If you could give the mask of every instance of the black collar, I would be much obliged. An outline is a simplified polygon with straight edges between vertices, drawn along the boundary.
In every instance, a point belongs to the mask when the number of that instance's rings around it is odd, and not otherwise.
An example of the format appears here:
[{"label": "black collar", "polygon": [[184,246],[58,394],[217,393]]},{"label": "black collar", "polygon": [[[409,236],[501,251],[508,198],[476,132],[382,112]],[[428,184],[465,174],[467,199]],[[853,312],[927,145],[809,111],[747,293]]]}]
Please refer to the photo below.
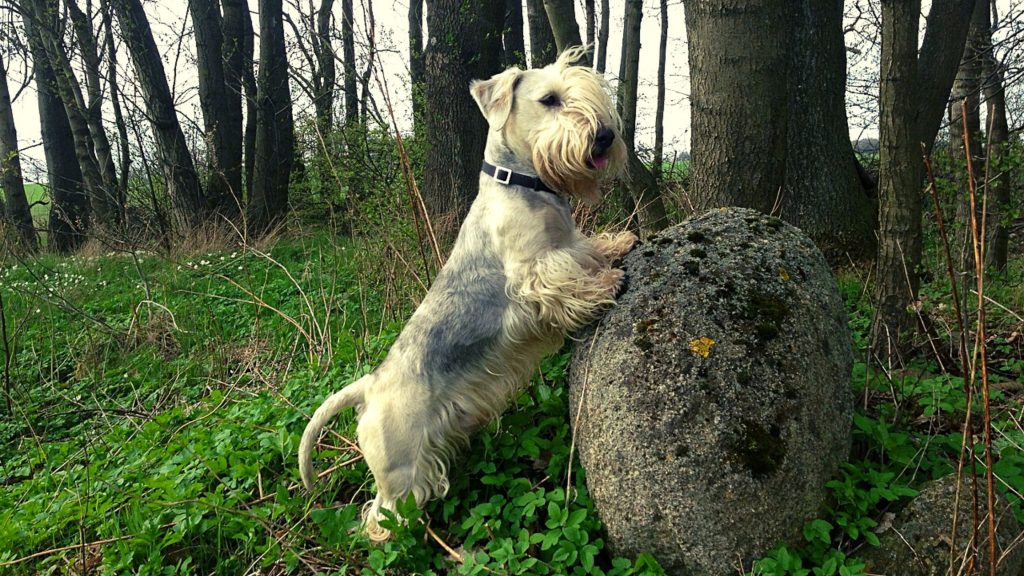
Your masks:
[{"label": "black collar", "polygon": [[481,171],[485,174],[493,178],[494,181],[504,185],[511,185],[520,186],[557,195],[557,192],[549,187],[538,177],[530,176],[515,172],[507,168],[493,165],[484,160],[482,163]]}]

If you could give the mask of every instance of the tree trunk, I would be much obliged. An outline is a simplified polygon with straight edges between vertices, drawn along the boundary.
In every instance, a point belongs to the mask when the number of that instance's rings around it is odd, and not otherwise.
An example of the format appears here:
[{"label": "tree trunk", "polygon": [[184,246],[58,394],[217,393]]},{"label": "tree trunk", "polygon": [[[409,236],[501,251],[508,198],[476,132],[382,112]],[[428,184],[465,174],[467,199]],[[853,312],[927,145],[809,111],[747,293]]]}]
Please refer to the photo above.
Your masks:
[{"label": "tree trunk", "polygon": [[242,80],[246,105],[243,148],[245,169],[245,183],[246,197],[251,200],[252,194],[255,165],[255,147],[257,128],[257,89],[254,71],[254,32],[247,2],[246,0],[241,0],[245,16],[242,20],[243,28],[243,47]]},{"label": "tree trunk", "polygon": [[359,110],[358,104],[359,100],[357,89],[357,77],[355,57],[353,9],[352,0],[342,0],[342,33],[344,80],[343,86],[345,94],[345,114],[346,124],[351,125],[358,120]]},{"label": "tree trunk", "polygon": [[584,4],[585,10],[586,43],[593,51],[593,45],[596,39],[596,11],[595,0],[585,0]]},{"label": "tree trunk", "polygon": [[[1009,134],[1004,86],[1004,70],[996,60],[991,49],[986,52],[982,65],[983,92],[987,106],[989,147],[987,151],[986,170],[989,179],[988,186],[988,213],[986,219],[988,230],[986,261],[986,268],[996,272],[1005,272],[1008,258],[1010,207],[1011,177],[1012,166],[1008,161]],[[992,25],[990,21],[988,28],[990,47]]]},{"label": "tree trunk", "polygon": [[661,27],[659,45],[659,63],[657,77],[657,93],[655,127],[655,138],[652,165],[652,172],[658,182],[662,179],[663,157],[663,137],[664,131],[663,126],[666,89],[665,83],[668,29],[668,23],[667,0],[660,0],[660,19]]},{"label": "tree trunk", "polygon": [[920,282],[922,205],[920,194],[924,173],[921,148],[930,153],[963,50],[974,0],[933,0],[927,19],[926,33],[918,55],[918,20],[920,12],[920,0],[884,0],[882,4],[882,50],[880,84],[880,108],[879,243],[874,300],[875,315],[871,330],[871,347],[875,356],[895,361],[908,343],[916,318],[915,310]]},{"label": "tree trunk", "polygon": [[[410,0],[408,20],[409,20],[409,33],[410,73],[414,128],[414,133],[418,139],[423,138],[424,106],[423,84],[425,75],[423,49],[423,0]],[[520,45],[522,42],[521,17],[520,14]],[[515,0],[509,1],[518,4]]]},{"label": "tree trunk", "polygon": [[54,73],[55,87],[64,105],[70,128],[76,157],[80,167],[92,212],[100,222],[107,224],[112,222],[112,204],[108,202],[109,192],[106,188],[93,148],[93,142],[85,110],[85,102],[67,54],[57,35],[62,30],[56,19],[57,11],[56,3],[49,0],[33,0],[25,3],[26,19],[34,22],[30,33],[38,36],[40,45],[43,49],[43,57],[48,60]]},{"label": "tree trunk", "polygon": [[[970,144],[971,159],[980,191],[980,184],[983,180],[983,144],[980,115],[980,102],[982,63],[988,41],[988,3],[984,0],[977,0],[971,19],[970,27],[963,52],[952,87],[948,107],[949,129],[949,153],[954,165],[953,177],[957,183],[956,222],[959,226],[956,232],[960,271],[974,270],[974,257],[970,221],[971,209],[970,205],[965,133]],[[981,207],[979,200],[976,214],[980,223]]]},{"label": "tree trunk", "polygon": [[610,11],[609,0],[601,0],[601,19],[597,45],[596,50],[596,71],[600,74],[604,74],[606,70],[606,64],[608,45]]},{"label": "tree trunk", "polygon": [[830,260],[847,262],[850,256],[859,260],[871,258],[875,252],[875,213],[858,174],[856,160],[850,142],[845,100],[846,76],[846,55],[843,34],[843,3],[839,0],[821,3],[804,1],[797,3],[791,17],[792,27],[790,64],[788,76],[788,111],[784,189],[779,207],[781,218],[799,227],[813,239]]},{"label": "tree trunk", "polygon": [[257,120],[255,150],[256,165],[254,170],[252,195],[247,213],[247,229],[250,236],[260,236],[282,221],[287,212],[289,181],[294,152],[293,122],[290,92],[288,82],[288,64],[285,43],[281,0],[260,0],[259,11],[260,33],[260,64],[257,85]]},{"label": "tree trunk", "polygon": [[530,34],[530,68],[539,68],[555,62],[557,54],[554,35],[546,11],[543,0],[526,0],[528,25]]},{"label": "tree trunk", "polygon": [[[247,25],[251,29],[251,21],[246,0],[221,0],[223,15],[222,57],[225,88],[225,103],[223,107],[224,116],[220,120],[219,132],[223,137],[227,146],[222,152],[222,160],[226,168],[224,172],[225,179],[231,194],[228,199],[234,206],[227,206],[228,214],[240,215],[243,211],[244,203],[243,172],[245,168],[243,152],[244,148],[243,115],[242,108],[246,60],[245,37]],[[251,74],[251,62],[248,68]]]},{"label": "tree trunk", "polygon": [[[241,141],[229,132],[229,127],[225,125],[231,114],[227,78],[224,65],[225,47],[220,9],[217,0],[188,0],[188,7],[193,23],[197,52],[198,84],[208,158],[207,197],[219,216],[233,221],[240,205],[241,177],[241,163],[235,159],[240,157]],[[239,153],[234,153],[236,147]]]},{"label": "tree trunk", "polygon": [[[102,110],[103,104],[100,67],[101,60],[92,27],[91,14],[87,15],[80,9],[75,1],[69,1],[65,4],[77,38],[85,75],[88,101],[83,101],[80,91],[72,73],[68,70],[67,75],[75,84],[75,95],[78,100],[78,104],[83,110],[91,139],[92,155],[95,159],[102,183],[102,193],[94,198],[94,211],[99,218],[109,225],[116,226],[121,222],[125,207],[118,202],[119,196],[116,172],[111,148],[103,122]],[[50,7],[56,11],[57,7],[55,1]]]},{"label": "tree trunk", "polygon": [[429,38],[425,56],[426,134],[428,146],[423,183],[423,194],[427,209],[434,222],[434,229],[447,239],[458,227],[477,194],[480,168],[489,127],[469,93],[468,87],[471,80],[489,78],[500,70],[501,49],[500,34],[505,3],[486,0],[427,0]]},{"label": "tree trunk", "polygon": [[770,213],[784,184],[787,102],[787,77],[782,71],[788,66],[789,0],[749,0],[738,3],[726,0],[687,0],[684,4],[691,76],[692,151],[691,162],[693,200],[698,210],[730,205],[749,207]]},{"label": "tree trunk", "polygon": [[148,19],[140,0],[112,0],[119,21],[122,38],[132,58],[137,77],[145,97],[146,108],[150,118],[168,193],[172,201],[177,222],[180,228],[191,228],[201,224],[206,215],[208,205],[174,107],[174,103],[165,75],[160,52],[153,38]]},{"label": "tree trunk", "polygon": [[875,299],[876,317],[872,332],[872,347],[884,358],[895,358],[913,323],[912,309],[920,282],[915,265],[920,262],[921,244],[921,211],[920,186],[922,176],[920,148],[916,139],[914,94],[916,73],[920,0],[882,0],[882,46],[880,86],[880,236]]},{"label": "tree trunk", "polygon": [[21,247],[31,252],[38,248],[38,242],[29,204],[25,192],[16,129],[9,90],[4,55],[0,51],[0,185],[3,189],[6,202],[5,211],[6,219],[13,224],[18,233]]},{"label": "tree trunk", "polygon": [[109,4],[109,0],[105,0],[102,5],[105,34],[104,43],[107,49],[108,83],[109,97],[118,136],[119,160],[118,194],[117,205],[123,210],[127,208],[127,198],[130,174],[131,158],[129,150],[129,140],[126,122],[122,111],[120,91],[117,76],[117,52],[114,40],[112,9]]},{"label": "tree trunk", "polygon": [[376,26],[372,0],[364,0],[363,5],[367,26],[370,31],[367,35],[366,60],[366,64],[360,79],[360,86],[361,90],[360,101],[360,122],[363,127],[367,126],[367,120],[371,98],[370,93],[370,77],[372,73],[376,56],[375,36],[372,32]]},{"label": "tree trunk", "polygon": [[43,144],[47,168],[47,178],[51,200],[48,227],[48,244],[59,253],[71,253],[85,241],[89,225],[89,201],[83,185],[83,175],[77,157],[72,133],[67,113],[56,86],[57,81],[41,37],[37,32],[38,25],[30,10],[26,10],[24,21],[28,43],[32,54],[40,120],[40,133]]},{"label": "tree trunk", "polygon": [[[642,4],[641,0],[626,0],[618,100],[619,112],[622,119],[622,137],[627,147],[628,161],[628,172],[625,181],[630,197],[625,203],[627,209],[634,207],[638,210],[640,229],[647,234],[659,231],[667,225],[667,218],[657,181],[650,170],[638,157],[635,148],[635,138],[641,32]],[[620,191],[620,197],[626,196]]]},{"label": "tree trunk", "polygon": [[504,48],[503,67],[506,68],[514,66],[525,69],[527,65],[523,31],[523,5],[521,0],[505,0],[505,12],[503,32],[503,44]]},{"label": "tree trunk", "polygon": [[[573,0],[543,0],[544,7],[554,36],[556,48],[559,53],[572,46],[582,45],[582,41],[576,18]],[[590,59],[588,54],[587,65],[589,66]]]}]

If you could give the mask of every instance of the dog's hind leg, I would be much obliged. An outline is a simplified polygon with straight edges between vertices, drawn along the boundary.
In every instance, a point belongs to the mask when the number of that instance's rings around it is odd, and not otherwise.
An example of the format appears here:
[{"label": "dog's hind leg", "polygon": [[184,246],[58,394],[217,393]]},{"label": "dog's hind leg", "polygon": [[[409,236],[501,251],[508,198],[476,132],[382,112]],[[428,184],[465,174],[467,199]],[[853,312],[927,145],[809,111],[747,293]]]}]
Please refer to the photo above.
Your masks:
[{"label": "dog's hind leg", "polygon": [[378,523],[383,517],[382,510],[395,511],[395,503],[408,497],[410,493],[414,495],[417,506],[422,506],[446,482],[443,461],[434,457],[429,440],[431,417],[426,411],[427,402],[414,402],[407,398],[397,402],[375,400],[370,402],[360,419],[358,427],[359,442],[365,459],[375,479],[377,491],[377,497],[363,508],[363,516],[366,532],[371,540],[379,542],[389,538],[391,532]]}]

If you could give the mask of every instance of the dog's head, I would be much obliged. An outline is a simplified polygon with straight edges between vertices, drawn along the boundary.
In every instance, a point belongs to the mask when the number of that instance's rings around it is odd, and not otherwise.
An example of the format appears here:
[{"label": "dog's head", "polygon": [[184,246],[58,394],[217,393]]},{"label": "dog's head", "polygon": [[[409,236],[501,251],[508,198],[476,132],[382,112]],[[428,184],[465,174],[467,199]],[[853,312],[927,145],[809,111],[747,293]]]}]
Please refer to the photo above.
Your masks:
[{"label": "dog's head", "polygon": [[563,52],[555,63],[543,68],[524,71],[514,67],[483,81],[473,81],[470,92],[490,124],[492,138],[498,138],[518,158],[530,163],[544,182],[554,189],[573,195],[587,202],[599,200],[599,180],[620,175],[625,167],[626,149],[620,136],[621,122],[611,98],[608,84],[589,68],[575,65],[585,54],[585,47],[574,47]]}]

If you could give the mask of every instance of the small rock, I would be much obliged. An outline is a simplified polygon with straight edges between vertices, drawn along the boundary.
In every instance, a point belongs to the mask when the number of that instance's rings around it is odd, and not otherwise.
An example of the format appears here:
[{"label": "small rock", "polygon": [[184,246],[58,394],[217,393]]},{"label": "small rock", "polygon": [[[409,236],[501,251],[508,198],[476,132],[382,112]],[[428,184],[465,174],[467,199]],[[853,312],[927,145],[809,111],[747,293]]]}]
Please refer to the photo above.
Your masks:
[{"label": "small rock", "polygon": [[[868,573],[890,576],[946,576],[950,567],[952,521],[956,491],[955,475],[936,480],[925,486],[915,498],[894,518],[890,527],[879,535],[880,546],[866,549],[862,554]],[[997,576],[1016,576],[1021,574],[1024,567],[1024,547],[1014,540],[1021,534],[1021,528],[1004,498],[997,493],[995,510],[997,553]],[[971,539],[973,510],[973,491],[970,478],[964,477],[961,482],[958,511],[956,557],[952,564],[954,574],[967,574],[964,564]],[[983,476],[979,480],[979,527],[977,545],[978,554],[974,561],[974,574],[989,574],[988,553],[989,545],[986,494]]]}]

